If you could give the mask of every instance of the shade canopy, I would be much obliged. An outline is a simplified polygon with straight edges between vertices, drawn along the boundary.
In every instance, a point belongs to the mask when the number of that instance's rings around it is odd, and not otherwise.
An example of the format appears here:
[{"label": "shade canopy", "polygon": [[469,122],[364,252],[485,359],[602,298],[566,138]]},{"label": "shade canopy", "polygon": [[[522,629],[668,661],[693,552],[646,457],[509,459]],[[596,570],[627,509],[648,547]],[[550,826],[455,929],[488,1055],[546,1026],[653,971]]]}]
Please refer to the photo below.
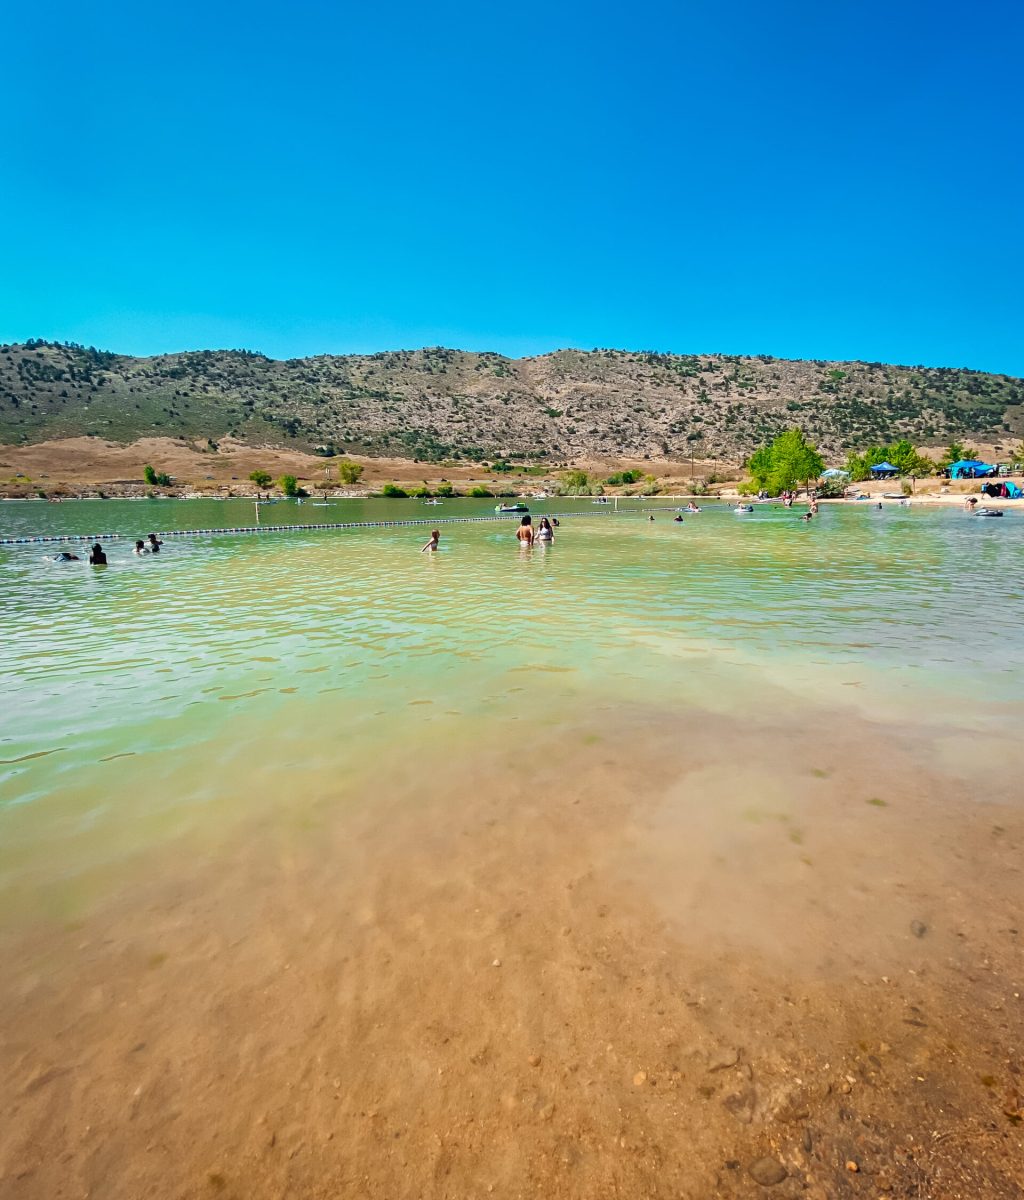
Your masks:
[{"label": "shade canopy", "polygon": [[987,464],[979,460],[960,460],[950,465],[949,472],[951,478],[970,477],[982,477],[995,474],[998,468],[991,464]]},{"label": "shade canopy", "polygon": [[898,469],[887,461],[870,467],[872,472],[882,474],[880,473],[896,474]]}]

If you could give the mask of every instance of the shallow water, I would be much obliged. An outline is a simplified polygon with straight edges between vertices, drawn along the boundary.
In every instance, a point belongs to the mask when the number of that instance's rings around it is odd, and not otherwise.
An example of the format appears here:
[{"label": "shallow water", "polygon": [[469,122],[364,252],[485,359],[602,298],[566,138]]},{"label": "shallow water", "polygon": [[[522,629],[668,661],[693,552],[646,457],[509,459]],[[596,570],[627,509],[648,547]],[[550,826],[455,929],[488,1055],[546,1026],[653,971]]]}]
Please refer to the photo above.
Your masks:
[{"label": "shallow water", "polygon": [[[13,911],[44,904],[67,912],[108,886],[146,848],[181,835],[214,840],[256,812],[294,823],[326,794],[338,804],[373,805],[375,787],[430,789],[421,764],[469,756],[476,747],[529,742],[532,730],[563,725],[614,745],[621,712],[638,708],[684,722],[707,713],[755,723],[768,713],[798,728],[851,716],[928,732],[928,757],[957,779],[1000,787],[1017,760],[1010,736],[1022,719],[1024,521],[980,522],[956,510],[825,508],[809,527],[781,507],[763,506],[747,517],[714,503],[677,526],[664,502],[617,514],[586,502],[533,502],[533,511],[573,511],[550,548],[521,552],[512,538],[516,521],[442,525],[441,552],[421,555],[425,530],[406,527],[169,537],[159,557],[134,558],[129,538],[149,532],[250,524],[254,507],[246,502],[96,502],[0,504],[0,536],[121,532],[127,539],[109,543],[107,569],[48,561],[48,546],[0,547],[0,617],[5,708],[0,735],[0,891]],[[423,520],[491,514],[494,502],[458,501],[432,509],[415,502],[350,501],[323,508],[281,502],[262,512],[274,523]]]},{"label": "shallow water", "polygon": [[[746,1196],[766,1148],[786,1164],[788,1195],[847,1196],[861,1180],[900,1195],[1020,1197],[1022,1150],[1013,1112],[1024,979],[1020,856],[1024,843],[1020,521],[978,522],[955,510],[826,508],[810,527],[779,507],[744,517],[715,504],[677,526],[662,503],[650,514],[557,502],[567,517],[552,548],[520,551],[512,522],[444,523],[439,554],[420,554],[427,530],[408,526],[169,538],[159,557],[137,559],[117,540],[105,570],[45,560],[43,545],[0,547],[0,646],[5,686],[0,746],[0,1068],[9,1101],[0,1115],[0,1193],[40,1200],[60,1194],[103,1196],[480,1196]],[[248,524],[249,505],[89,503],[0,505],[0,536]],[[426,510],[411,502],[337,504],[329,519],[389,520],[489,514],[491,505],[466,501]],[[305,521],[309,508],[279,504],[273,522]]]}]

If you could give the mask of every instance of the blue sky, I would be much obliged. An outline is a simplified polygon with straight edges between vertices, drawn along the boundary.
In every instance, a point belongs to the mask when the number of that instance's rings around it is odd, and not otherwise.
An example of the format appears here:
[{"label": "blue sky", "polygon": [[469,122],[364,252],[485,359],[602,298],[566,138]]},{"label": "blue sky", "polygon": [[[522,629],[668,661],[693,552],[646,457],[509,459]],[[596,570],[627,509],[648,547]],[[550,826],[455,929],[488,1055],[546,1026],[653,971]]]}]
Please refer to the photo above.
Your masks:
[{"label": "blue sky", "polygon": [[310,3],[53,4],[45,9],[8,6],[0,100],[6,118],[0,174],[0,340],[59,337],[135,354],[203,347],[249,347],[280,357],[437,344],[524,354],[571,345],[961,365],[1024,375],[1024,104],[1019,81],[1024,12],[1019,4],[710,2],[606,4]]}]

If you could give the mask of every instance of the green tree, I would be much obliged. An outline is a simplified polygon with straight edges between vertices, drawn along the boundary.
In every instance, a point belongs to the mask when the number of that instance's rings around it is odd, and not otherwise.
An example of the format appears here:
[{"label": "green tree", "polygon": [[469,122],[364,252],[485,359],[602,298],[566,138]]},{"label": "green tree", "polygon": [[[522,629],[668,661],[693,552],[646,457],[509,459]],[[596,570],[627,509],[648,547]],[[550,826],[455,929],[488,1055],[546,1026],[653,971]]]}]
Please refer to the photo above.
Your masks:
[{"label": "green tree", "polygon": [[280,477],[277,482],[279,487],[286,497],[294,497],[298,496],[300,491],[297,479],[294,475],[285,474]]},{"label": "green tree", "polygon": [[824,468],[824,462],[813,443],[808,442],[800,429],[794,428],[780,434],[767,446],[762,447],[751,456],[746,465],[755,483],[773,493],[793,488],[798,484],[818,477]]},{"label": "green tree", "polygon": [[953,441],[948,446],[938,465],[943,469],[960,460],[976,458],[977,453],[976,449],[958,441]]},{"label": "green tree", "polygon": [[481,485],[477,485],[470,489],[468,495],[473,498],[483,498],[492,497],[493,493],[486,487]]},{"label": "green tree", "polygon": [[580,469],[573,469],[565,472],[562,476],[561,482],[562,490],[568,494],[584,495],[589,492],[590,481],[588,473]]},{"label": "green tree", "polygon": [[266,490],[270,485],[272,481],[272,476],[264,470],[256,469],[250,473],[249,478],[256,486],[258,490]]},{"label": "green tree", "polygon": [[354,484],[358,483],[364,473],[364,469],[363,465],[346,459],[338,462],[338,477],[340,482],[347,484]]},{"label": "green tree", "polygon": [[382,496],[389,498],[407,498],[408,494],[404,489],[393,483],[385,483],[382,489]]},{"label": "green tree", "polygon": [[919,454],[915,446],[909,440],[901,439],[885,447],[886,455],[886,460],[896,467],[900,475],[916,475],[929,473],[933,468],[932,462]]},{"label": "green tree", "polygon": [[168,487],[173,483],[173,479],[168,473],[156,472],[152,465],[147,464],[144,468],[144,479],[146,483],[152,486]]},{"label": "green tree", "polygon": [[436,489],[436,495],[439,497],[451,497],[457,494],[453,486],[450,482],[444,481],[446,482],[439,483]]},{"label": "green tree", "polygon": [[885,462],[890,463],[900,475],[921,475],[930,473],[934,468],[934,463],[920,455],[912,443],[904,438],[888,445],[870,447],[860,454],[851,451],[847,456],[846,466],[852,481],[859,482],[871,478],[871,468]]}]

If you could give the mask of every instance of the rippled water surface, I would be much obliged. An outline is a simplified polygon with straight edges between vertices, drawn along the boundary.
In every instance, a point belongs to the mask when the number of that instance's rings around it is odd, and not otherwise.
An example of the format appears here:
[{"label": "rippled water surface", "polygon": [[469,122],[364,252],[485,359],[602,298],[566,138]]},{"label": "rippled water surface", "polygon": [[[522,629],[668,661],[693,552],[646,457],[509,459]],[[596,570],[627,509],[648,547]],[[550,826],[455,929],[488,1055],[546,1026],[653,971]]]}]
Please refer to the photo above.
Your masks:
[{"label": "rippled water surface", "polygon": [[[43,545],[0,546],[0,649],[5,687],[0,743],[0,892],[27,900],[54,878],[71,879],[87,867],[128,860],[138,848],[185,831],[200,835],[258,810],[300,821],[309,804],[328,794],[368,805],[381,770],[414,786],[427,757],[505,738],[528,744],[530,723],[614,722],[621,706],[650,705],[685,719],[701,709],[743,717],[782,694],[800,721],[847,709],[891,723],[909,718],[959,730],[962,769],[978,769],[1022,719],[1024,518],[984,523],[957,510],[827,508],[808,526],[781,508],[763,506],[745,518],[715,504],[675,525],[666,503],[648,513],[553,501],[552,511],[568,512],[552,548],[519,551],[512,521],[442,524],[441,552],[421,555],[426,529],[410,526],[167,538],[160,556],[134,558],[130,540],[109,542],[107,569],[51,562]],[[188,530],[253,524],[253,506],[242,502],[0,503],[0,536]],[[491,514],[493,503],[461,501],[430,509],[413,502],[351,501],[325,507],[281,503],[261,511],[263,524],[435,519]]]}]

